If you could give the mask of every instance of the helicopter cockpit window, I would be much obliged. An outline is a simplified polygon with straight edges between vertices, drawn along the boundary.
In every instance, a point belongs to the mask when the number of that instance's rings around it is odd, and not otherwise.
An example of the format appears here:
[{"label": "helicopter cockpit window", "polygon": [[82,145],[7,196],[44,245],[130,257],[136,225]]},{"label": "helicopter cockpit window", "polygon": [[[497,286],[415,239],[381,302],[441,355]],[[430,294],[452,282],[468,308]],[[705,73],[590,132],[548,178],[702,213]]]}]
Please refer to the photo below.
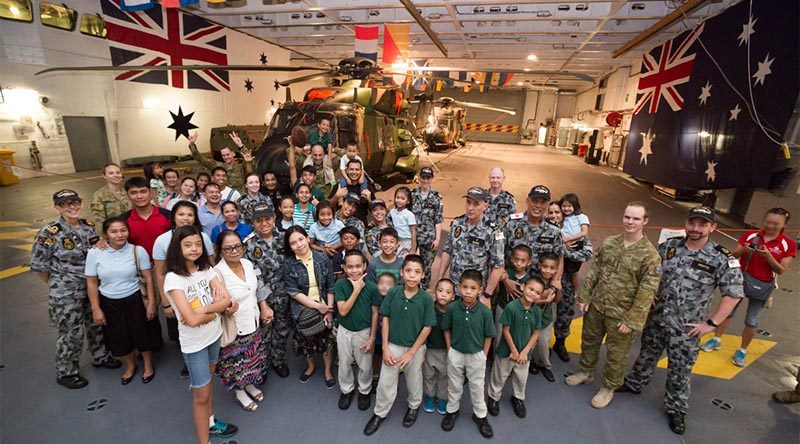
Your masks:
[{"label": "helicopter cockpit window", "polygon": [[358,140],[357,133],[357,123],[355,115],[339,115],[337,121],[337,127],[338,147],[344,147],[350,140]]},{"label": "helicopter cockpit window", "polygon": [[292,121],[298,111],[287,109],[279,109],[274,113],[268,132],[268,137],[277,134],[288,134],[290,131]]},{"label": "helicopter cockpit window", "polygon": [[69,31],[74,31],[76,24],[77,12],[65,6],[41,2],[40,5],[40,18],[43,25]]},{"label": "helicopter cockpit window", "polygon": [[32,6],[30,0],[0,0],[0,18],[8,20],[27,22],[32,22],[33,20]]}]

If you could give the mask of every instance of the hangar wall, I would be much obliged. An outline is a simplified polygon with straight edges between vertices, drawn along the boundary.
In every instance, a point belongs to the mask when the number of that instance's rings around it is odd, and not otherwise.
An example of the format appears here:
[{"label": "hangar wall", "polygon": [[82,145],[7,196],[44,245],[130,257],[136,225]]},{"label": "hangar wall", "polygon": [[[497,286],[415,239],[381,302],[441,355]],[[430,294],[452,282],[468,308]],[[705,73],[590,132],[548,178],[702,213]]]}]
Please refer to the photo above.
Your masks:
[{"label": "hangar wall", "polygon": [[[68,144],[61,116],[95,116],[104,118],[111,160],[118,162],[128,158],[156,155],[188,154],[186,139],[174,140],[174,131],[166,127],[173,122],[168,111],[176,112],[180,105],[185,114],[195,112],[191,122],[200,127],[199,149],[209,151],[210,128],[229,124],[267,124],[271,116],[270,100],[283,100],[283,91],[273,89],[273,80],[286,78],[286,73],[230,73],[230,92],[215,92],[173,88],[169,86],[117,81],[108,73],[86,74],[71,73],[34,77],[34,73],[50,66],[92,66],[111,65],[107,40],[43,26],[37,16],[31,24],[3,20],[0,29],[0,67],[3,93],[6,99],[0,106],[0,146],[16,149],[15,163],[20,166],[20,177],[30,177],[40,174],[32,170],[28,149],[33,140],[41,153],[43,170],[59,173],[75,172],[70,149],[81,149]],[[268,64],[289,65],[289,52],[260,40],[232,30],[227,30],[228,64],[258,64],[260,52],[268,56]],[[93,0],[74,0],[68,5],[79,13],[100,13],[100,3]],[[243,88],[246,77],[253,81],[254,90],[250,94]],[[42,106],[39,99],[44,96],[49,98],[48,106]]]},{"label": "hangar wall", "polygon": [[[510,108],[516,110],[516,115],[512,116],[504,113],[474,108],[467,108],[465,123],[471,123],[517,125],[521,130],[524,126],[523,115],[526,99],[525,92],[516,90],[495,90],[482,93],[475,89],[466,94],[461,88],[447,88],[435,93],[435,97],[447,96],[457,100]],[[519,143],[519,132],[465,131],[467,141],[491,142],[504,143]]]}]

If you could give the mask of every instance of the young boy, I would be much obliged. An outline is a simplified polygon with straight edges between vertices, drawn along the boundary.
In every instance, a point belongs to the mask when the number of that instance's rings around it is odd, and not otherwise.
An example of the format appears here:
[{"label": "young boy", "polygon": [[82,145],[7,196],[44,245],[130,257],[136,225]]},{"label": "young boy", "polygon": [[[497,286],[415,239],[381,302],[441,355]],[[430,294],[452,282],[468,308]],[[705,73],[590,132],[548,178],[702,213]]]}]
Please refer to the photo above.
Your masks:
[{"label": "young boy", "polygon": [[430,414],[436,410],[439,414],[446,415],[448,378],[447,371],[447,350],[443,332],[441,325],[448,305],[455,298],[455,284],[447,278],[438,280],[434,293],[437,324],[432,329],[426,343],[427,347],[423,369],[423,377],[425,400],[422,408]]},{"label": "young boy", "polygon": [[378,384],[374,414],[364,428],[364,434],[368,436],[374,434],[388,414],[397,395],[397,388],[400,371],[404,372],[406,381],[408,409],[403,420],[403,427],[408,428],[415,424],[422,399],[422,364],[425,354],[425,342],[436,320],[433,300],[429,294],[420,288],[424,265],[422,258],[415,254],[410,254],[405,257],[402,266],[403,285],[392,288],[381,305],[380,312],[382,319],[383,363]]},{"label": "young boy", "polygon": [[403,261],[396,253],[399,238],[397,232],[394,228],[389,227],[382,230],[379,236],[380,242],[381,254],[373,259],[370,263],[368,269],[368,277],[371,281],[376,282],[377,276],[384,273],[392,273],[395,277],[396,281],[400,282],[401,272],[400,272]]},{"label": "young boy", "polygon": [[367,261],[365,256],[359,250],[349,250],[345,256],[345,271],[347,278],[337,281],[335,285],[335,296],[338,312],[338,325],[336,337],[339,364],[338,380],[341,392],[338,407],[343,410],[349,409],[355,390],[351,363],[355,360],[358,367],[358,409],[363,411],[369,409],[372,378],[372,352],[374,345],[378,319],[378,310],[382,300],[377,288],[372,282],[365,281]]},{"label": "young boy", "polygon": [[344,261],[346,253],[353,250],[358,250],[360,239],[360,235],[357,229],[351,226],[346,226],[339,231],[343,249],[332,258],[332,266],[334,274],[337,280],[345,277]]},{"label": "young boy", "polygon": [[511,375],[512,377],[513,394],[510,400],[516,417],[523,418],[527,415],[524,403],[530,354],[539,336],[539,325],[541,321],[541,310],[535,303],[541,299],[544,287],[542,280],[534,276],[529,279],[523,286],[523,296],[507,304],[501,319],[503,334],[503,339],[496,348],[495,359],[491,374],[487,397],[488,412],[493,416],[498,416],[500,407],[499,403],[504,385]]},{"label": "young boy", "polygon": [[487,439],[493,437],[493,430],[487,419],[487,408],[484,396],[484,384],[487,356],[495,331],[491,310],[477,299],[484,292],[482,272],[474,269],[466,269],[460,277],[461,300],[448,305],[441,327],[443,331],[447,348],[448,395],[447,412],[441,424],[442,429],[446,431],[452,430],[458,415],[465,377],[469,385],[470,395],[473,406],[473,421],[477,424],[480,434]]},{"label": "young boy", "polygon": [[420,254],[426,262],[424,285],[426,289],[430,283],[432,266],[440,243],[441,225],[443,221],[443,200],[439,193],[431,188],[433,181],[433,170],[429,167],[423,167],[419,173],[419,187],[412,191],[411,197],[412,203],[411,210],[417,220],[416,231],[417,243]]},{"label": "young boy", "polygon": [[533,374],[541,373],[549,382],[554,382],[555,379],[550,361],[550,352],[549,345],[553,330],[554,306],[561,300],[561,293],[551,284],[558,270],[559,256],[551,252],[540,254],[538,268],[538,272],[534,272],[534,276],[540,277],[544,284],[545,288],[542,299],[536,302],[542,313],[538,339],[535,345],[529,372]]},{"label": "young boy", "polygon": [[532,250],[526,244],[519,244],[513,248],[510,257],[510,263],[499,286],[495,315],[495,326],[497,333],[495,344],[496,348],[502,341],[502,327],[500,321],[504,309],[508,303],[522,296],[522,285],[530,279],[531,275]]},{"label": "young boy", "polygon": [[391,227],[391,222],[388,218],[388,211],[385,202],[379,199],[375,199],[369,203],[369,210],[372,222],[366,231],[364,239],[366,248],[365,252],[371,259],[381,254],[380,244],[380,232],[385,228]]},{"label": "young boy", "polygon": [[314,165],[307,165],[302,168],[299,180],[296,179],[296,173],[290,167],[290,179],[294,182],[293,189],[293,194],[296,195],[298,187],[302,184],[306,184],[310,187],[312,196],[312,203],[315,207],[320,202],[326,201],[326,199],[324,191],[315,185],[317,169]]},{"label": "young boy", "polygon": [[345,148],[345,155],[340,160],[340,169],[343,175],[347,167],[348,162],[352,160],[357,160],[363,164],[363,160],[358,154],[358,143],[354,140],[350,140],[347,144]]}]

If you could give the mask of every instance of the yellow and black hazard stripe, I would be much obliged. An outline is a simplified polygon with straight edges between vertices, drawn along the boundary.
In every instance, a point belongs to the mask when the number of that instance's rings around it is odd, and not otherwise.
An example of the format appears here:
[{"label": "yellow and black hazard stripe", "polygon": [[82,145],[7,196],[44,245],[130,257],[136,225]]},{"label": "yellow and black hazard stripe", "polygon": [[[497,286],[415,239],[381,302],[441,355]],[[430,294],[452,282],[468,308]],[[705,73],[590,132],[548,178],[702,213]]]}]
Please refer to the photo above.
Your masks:
[{"label": "yellow and black hazard stripe", "polygon": [[490,124],[478,123],[464,123],[464,130],[467,131],[495,132],[510,133],[519,133],[519,125]]}]

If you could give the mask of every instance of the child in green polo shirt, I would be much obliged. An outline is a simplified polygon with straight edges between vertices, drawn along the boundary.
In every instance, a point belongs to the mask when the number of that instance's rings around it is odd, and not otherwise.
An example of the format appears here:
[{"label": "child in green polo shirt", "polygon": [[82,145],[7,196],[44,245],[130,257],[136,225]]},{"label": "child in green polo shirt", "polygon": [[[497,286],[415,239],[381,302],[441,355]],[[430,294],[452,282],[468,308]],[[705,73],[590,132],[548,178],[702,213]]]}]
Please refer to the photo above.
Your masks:
[{"label": "child in green polo shirt", "polygon": [[[380,372],[380,367],[382,363],[383,350],[382,345],[382,331],[381,333],[382,319],[380,315],[379,316],[374,351],[374,355],[378,357],[378,359],[373,359],[373,389],[377,389],[377,383]],[[385,299],[391,289],[396,286],[397,282],[394,274],[386,272],[379,275],[377,281],[377,288],[382,300],[386,300]]]},{"label": "child in green polo shirt", "polygon": [[553,330],[553,323],[555,304],[561,301],[561,291],[552,285],[558,270],[559,257],[555,253],[547,252],[539,256],[538,270],[534,274],[542,279],[545,289],[541,299],[535,303],[542,310],[542,316],[539,337],[535,346],[529,370],[531,374],[541,373],[550,383],[555,381],[550,360],[550,341]]},{"label": "child in green polo shirt", "polygon": [[540,278],[533,276],[523,286],[523,295],[506,306],[501,321],[503,332],[503,341],[497,346],[487,394],[488,412],[493,416],[498,416],[500,407],[499,402],[503,388],[509,377],[513,375],[512,380],[513,392],[511,402],[515,415],[522,419],[527,415],[524,403],[530,354],[538,339],[541,319],[541,309],[535,304],[541,298],[544,291],[544,284]]},{"label": "child in green polo shirt", "polygon": [[404,258],[401,270],[403,284],[391,289],[381,305],[383,354],[383,362],[377,389],[374,414],[364,428],[364,434],[368,436],[374,434],[388,414],[396,397],[399,374],[403,370],[406,381],[408,408],[403,420],[403,426],[409,428],[416,422],[419,407],[422,402],[422,364],[425,354],[425,342],[436,320],[433,298],[419,286],[424,274],[424,262],[421,256],[411,253]]},{"label": "child in green polo shirt", "polygon": [[487,410],[484,394],[484,384],[487,356],[495,331],[491,310],[477,299],[483,292],[483,278],[480,270],[468,269],[461,274],[459,287],[462,298],[448,305],[441,327],[444,331],[445,341],[448,348],[447,361],[448,381],[448,395],[447,412],[444,417],[441,426],[444,431],[451,431],[459,414],[459,409],[465,377],[469,385],[470,395],[473,406],[473,420],[478,426],[480,434],[486,438],[493,437],[493,431],[487,419]]},{"label": "child in green polo shirt", "polygon": [[511,265],[507,267],[499,287],[497,301],[495,305],[495,325],[496,331],[495,348],[502,342],[502,327],[500,321],[504,309],[509,302],[522,296],[522,285],[530,279],[531,275],[532,251],[530,247],[523,244],[519,244],[512,249],[510,260]]},{"label": "child in green polo shirt", "polygon": [[425,398],[423,409],[431,414],[435,409],[442,415],[446,414],[448,376],[447,375],[447,350],[443,331],[441,326],[448,304],[453,301],[455,294],[455,284],[449,279],[439,279],[434,292],[437,323],[433,328],[426,342],[427,348],[422,370]]},{"label": "child in green polo shirt", "polygon": [[341,279],[335,283],[335,299],[339,315],[336,339],[338,351],[339,366],[338,379],[341,392],[338,407],[343,410],[349,409],[355,390],[351,363],[355,360],[358,367],[358,408],[363,411],[369,408],[372,377],[372,350],[374,346],[378,319],[378,308],[381,304],[381,297],[375,284],[365,280],[367,260],[363,253],[357,250],[349,250],[345,256],[344,266],[347,279]]}]

